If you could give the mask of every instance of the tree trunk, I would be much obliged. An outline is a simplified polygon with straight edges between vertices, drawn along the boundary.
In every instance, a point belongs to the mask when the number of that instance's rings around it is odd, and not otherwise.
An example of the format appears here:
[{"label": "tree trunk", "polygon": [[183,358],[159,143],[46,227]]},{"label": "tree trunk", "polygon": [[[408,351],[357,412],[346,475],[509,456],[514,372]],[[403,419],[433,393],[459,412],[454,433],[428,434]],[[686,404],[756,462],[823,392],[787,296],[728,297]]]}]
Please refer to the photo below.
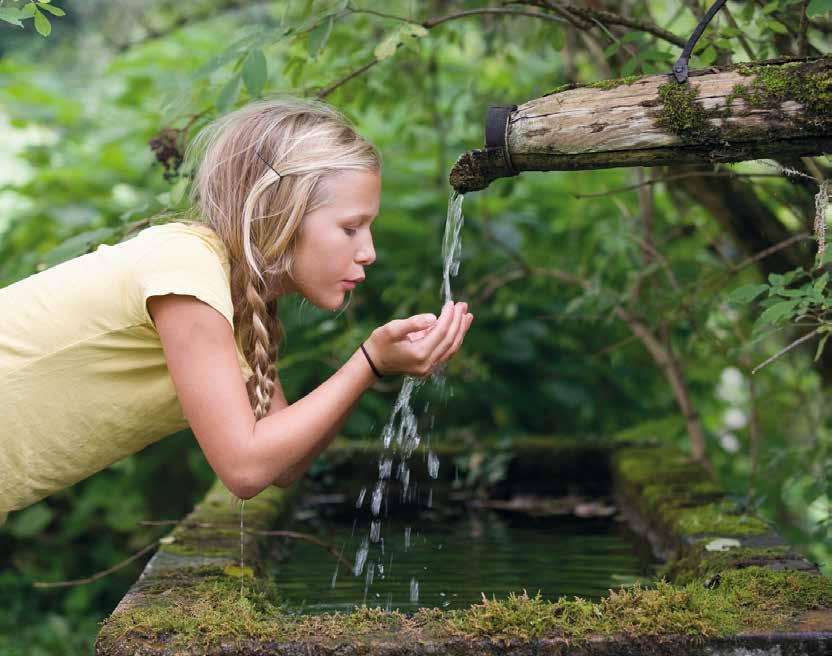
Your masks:
[{"label": "tree trunk", "polygon": [[461,193],[486,188],[494,179],[511,176],[523,171],[570,170],[675,164],[697,164],[739,161],[762,158],[817,155],[832,149],[832,114],[829,110],[832,79],[832,57],[812,59],[778,60],[740,65],[730,70],[692,71],[687,82],[679,84],[671,74],[626,78],[580,86],[569,85],[522,105],[510,113],[499,144],[462,154],[450,174],[450,184]]}]

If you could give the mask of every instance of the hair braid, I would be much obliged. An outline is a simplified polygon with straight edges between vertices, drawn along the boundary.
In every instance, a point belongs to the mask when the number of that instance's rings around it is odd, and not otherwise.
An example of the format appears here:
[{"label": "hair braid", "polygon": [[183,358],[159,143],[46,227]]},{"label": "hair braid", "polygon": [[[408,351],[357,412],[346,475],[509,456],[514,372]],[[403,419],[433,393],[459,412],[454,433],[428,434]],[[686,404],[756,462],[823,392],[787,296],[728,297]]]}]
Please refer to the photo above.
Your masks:
[{"label": "hair braid", "polygon": [[276,303],[266,304],[258,287],[260,282],[250,277],[246,286],[245,294],[248,305],[252,309],[249,334],[246,336],[248,344],[246,352],[251,354],[251,366],[254,374],[250,382],[249,394],[256,420],[262,419],[269,411],[276,378],[275,362],[278,344],[281,338],[279,323],[272,312]]}]

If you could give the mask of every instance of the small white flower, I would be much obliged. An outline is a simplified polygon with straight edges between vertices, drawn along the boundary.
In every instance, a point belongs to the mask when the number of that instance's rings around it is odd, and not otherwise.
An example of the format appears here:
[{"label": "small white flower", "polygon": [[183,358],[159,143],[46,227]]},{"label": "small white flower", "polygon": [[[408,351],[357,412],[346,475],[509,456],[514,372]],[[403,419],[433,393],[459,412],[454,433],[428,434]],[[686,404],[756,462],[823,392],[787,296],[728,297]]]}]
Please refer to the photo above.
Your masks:
[{"label": "small white flower", "polygon": [[738,439],[734,434],[730,433],[726,433],[720,436],[720,444],[724,450],[730,453],[735,453],[739,451],[741,445]]}]

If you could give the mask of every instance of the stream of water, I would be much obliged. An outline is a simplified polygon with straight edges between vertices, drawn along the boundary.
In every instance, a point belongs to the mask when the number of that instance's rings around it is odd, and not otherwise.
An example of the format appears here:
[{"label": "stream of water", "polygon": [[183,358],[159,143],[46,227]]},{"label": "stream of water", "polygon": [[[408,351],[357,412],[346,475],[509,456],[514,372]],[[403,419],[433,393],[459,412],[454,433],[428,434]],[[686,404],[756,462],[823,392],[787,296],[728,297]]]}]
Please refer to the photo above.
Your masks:
[{"label": "stream of water", "polygon": [[[412,405],[413,395],[429,380],[443,391],[445,383],[442,371],[437,371],[429,379],[406,376],[390,417],[381,434],[382,447],[378,468],[378,478],[371,495],[370,507],[372,516],[366,537],[362,540],[356,551],[353,572],[354,577],[360,577],[366,568],[364,597],[374,580],[376,571],[384,579],[385,542],[382,533],[381,508],[386,499],[392,476],[400,481],[401,501],[418,501],[417,486],[411,483],[411,472],[408,462],[413,452],[420,444],[422,437],[419,432],[419,421]],[[443,274],[441,297],[443,304],[453,300],[450,279],[458,274],[461,250],[461,230],[463,223],[462,205],[464,196],[453,191],[449,200],[442,246]],[[440,464],[438,456],[430,450],[427,455],[429,477],[437,479]],[[410,583],[410,603],[419,603],[419,580],[414,577]],[[363,505],[367,491],[365,487],[359,494],[355,506],[359,510]],[[404,527],[404,544],[409,547],[411,527]],[[427,506],[432,506],[432,491],[428,492]],[[333,587],[336,579],[333,575]]]}]

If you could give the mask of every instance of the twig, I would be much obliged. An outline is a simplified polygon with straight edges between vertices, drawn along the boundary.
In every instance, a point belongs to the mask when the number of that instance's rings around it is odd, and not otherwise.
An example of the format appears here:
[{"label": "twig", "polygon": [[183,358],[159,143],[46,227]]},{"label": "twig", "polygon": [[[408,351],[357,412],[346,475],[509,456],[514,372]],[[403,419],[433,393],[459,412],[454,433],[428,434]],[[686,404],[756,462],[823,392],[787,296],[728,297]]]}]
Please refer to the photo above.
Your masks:
[{"label": "twig", "polygon": [[652,185],[662,182],[668,182],[679,179],[695,177],[726,177],[730,178],[751,177],[768,177],[781,178],[782,176],[778,174],[752,173],[738,173],[730,171],[724,171],[722,172],[704,172],[677,174],[668,176],[650,179],[642,183],[615,188],[600,192],[585,194],[572,194],[573,197],[579,199],[603,197],[611,194],[638,189],[643,186]]},{"label": "twig", "polygon": [[554,2],[547,0],[539,1],[521,2],[517,4],[531,4],[537,6],[543,6],[553,11],[557,8],[579,17],[588,22],[600,21],[606,24],[618,25],[645,32],[679,47],[684,47],[686,43],[685,39],[650,22],[637,20],[606,10],[595,10],[577,6],[562,2]]},{"label": "twig", "polygon": [[764,367],[778,359],[788,352],[817,335],[820,330],[821,326],[818,327],[790,344],[780,351],[752,369],[751,374],[753,375],[758,371]]},{"label": "twig", "polygon": [[140,557],[155,547],[159,544],[159,540],[157,539],[123,561],[107,569],[85,578],[67,581],[55,582],[34,582],[33,587],[41,589],[50,588],[55,588],[72,587],[91,583],[119,570]]},{"label": "twig", "polygon": [[[381,13],[374,10],[356,9],[348,10],[354,13],[367,13],[404,22],[418,24],[429,30],[449,21],[472,16],[488,14],[526,16],[559,23],[568,22],[554,15],[536,12],[498,8],[485,8],[462,11],[431,19],[420,22],[404,17]],[[314,95],[321,100],[348,82],[361,75],[374,66],[382,60],[374,58],[352,72],[321,90]],[[401,43],[396,48],[403,47]]]},{"label": "twig", "polygon": [[[310,534],[291,531],[277,530],[270,531],[254,529],[244,529],[244,533],[255,535],[278,537],[285,537],[300,540],[307,541],[322,547],[337,558],[343,564],[351,569],[353,565],[349,560],[339,555],[334,546],[321,540]],[[227,526],[213,523],[181,522],[181,524],[184,528],[227,528]],[[179,520],[147,520],[140,522],[143,525],[158,526],[165,525],[180,524]]]}]

